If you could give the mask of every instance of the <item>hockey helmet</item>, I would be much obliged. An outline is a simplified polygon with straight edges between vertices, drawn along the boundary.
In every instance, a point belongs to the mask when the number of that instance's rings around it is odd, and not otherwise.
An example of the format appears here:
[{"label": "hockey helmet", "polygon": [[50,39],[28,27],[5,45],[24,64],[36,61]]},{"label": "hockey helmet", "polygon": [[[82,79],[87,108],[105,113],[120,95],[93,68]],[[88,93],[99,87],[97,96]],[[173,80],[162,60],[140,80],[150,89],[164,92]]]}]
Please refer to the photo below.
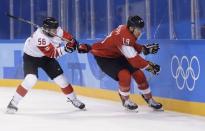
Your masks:
[{"label": "hockey helmet", "polygon": [[59,25],[57,20],[55,18],[51,17],[47,17],[43,22],[43,28],[46,29],[57,29]]},{"label": "hockey helmet", "polygon": [[127,25],[128,27],[132,27],[143,28],[144,27],[144,23],[143,19],[136,15],[134,16],[129,16],[127,21]]}]

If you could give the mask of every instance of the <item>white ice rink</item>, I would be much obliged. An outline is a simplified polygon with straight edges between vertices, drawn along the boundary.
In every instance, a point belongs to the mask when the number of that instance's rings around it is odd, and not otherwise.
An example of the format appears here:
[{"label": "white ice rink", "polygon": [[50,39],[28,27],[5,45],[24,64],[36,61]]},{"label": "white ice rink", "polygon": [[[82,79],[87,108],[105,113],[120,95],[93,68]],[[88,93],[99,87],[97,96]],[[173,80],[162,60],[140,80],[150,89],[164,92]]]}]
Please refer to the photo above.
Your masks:
[{"label": "white ice rink", "polygon": [[11,115],[5,113],[5,109],[13,94],[16,88],[0,88],[0,131],[205,131],[205,117],[193,116],[184,114],[165,111],[166,112],[153,112],[150,108],[139,106],[139,113],[127,111],[122,108],[121,103],[109,101],[90,98],[84,97],[78,97],[86,104],[87,110],[85,111],[81,111],[75,108],[70,104],[65,101],[63,94],[58,93],[49,91],[39,90],[32,90],[21,102],[19,106],[19,111],[17,114]]}]

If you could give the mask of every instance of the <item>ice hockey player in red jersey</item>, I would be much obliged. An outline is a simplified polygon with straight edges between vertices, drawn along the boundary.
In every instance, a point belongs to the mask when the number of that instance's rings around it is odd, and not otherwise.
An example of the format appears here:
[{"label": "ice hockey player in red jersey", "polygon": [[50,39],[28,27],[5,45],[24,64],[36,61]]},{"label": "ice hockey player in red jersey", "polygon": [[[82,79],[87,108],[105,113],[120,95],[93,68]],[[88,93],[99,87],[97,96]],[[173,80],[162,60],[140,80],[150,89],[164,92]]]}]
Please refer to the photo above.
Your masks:
[{"label": "ice hockey player in red jersey", "polygon": [[156,44],[141,45],[135,42],[141,34],[141,31],[144,26],[144,21],[138,16],[130,16],[127,21],[127,25],[121,25],[117,28],[112,31],[103,41],[98,42],[94,44],[90,47],[89,45],[85,44],[81,44],[78,49],[79,53],[85,53],[90,51],[94,56],[99,66],[102,70],[104,72],[119,83],[119,95],[122,101],[122,105],[126,108],[131,109],[129,110],[134,110],[138,108],[137,104],[130,100],[129,96],[130,92],[131,77],[133,77],[138,85],[138,87],[142,94],[143,99],[147,102],[149,106],[155,109],[162,109],[162,104],[157,102],[153,99],[152,94],[145,76],[143,72],[144,69],[156,75],[160,72],[160,66],[144,59],[138,54],[144,53],[144,55],[153,54],[157,53],[160,45]]},{"label": "ice hockey player in red jersey", "polygon": [[[10,113],[15,113],[18,109],[18,105],[20,101],[35,84],[36,84],[38,76],[38,68],[42,68],[47,74],[56,84],[60,86],[62,91],[66,96],[68,101],[72,103],[77,108],[81,109],[85,108],[85,104],[78,100],[74,92],[72,85],[68,83],[63,73],[63,71],[61,67],[56,59],[57,58],[68,53],[72,53],[76,48],[77,46],[77,42],[70,33],[69,33],[65,31],[60,27],[59,26],[58,22],[55,18],[49,17],[47,17],[43,22],[43,23],[42,27],[37,29],[26,41],[24,47],[23,61],[23,65],[24,73],[25,77],[22,83],[18,86],[14,95],[7,107],[7,112]],[[66,39],[70,41],[71,42],[66,43],[60,38],[55,36],[54,33],[55,34]],[[66,45],[64,46],[60,46],[62,42]]]}]

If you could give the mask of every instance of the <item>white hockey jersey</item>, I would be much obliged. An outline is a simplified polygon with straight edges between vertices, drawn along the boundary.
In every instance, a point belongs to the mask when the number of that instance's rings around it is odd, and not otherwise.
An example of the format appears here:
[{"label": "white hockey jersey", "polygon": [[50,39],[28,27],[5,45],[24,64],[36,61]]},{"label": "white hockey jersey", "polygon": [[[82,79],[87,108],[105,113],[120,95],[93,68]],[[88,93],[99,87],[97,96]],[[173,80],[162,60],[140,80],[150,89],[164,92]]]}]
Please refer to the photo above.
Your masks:
[{"label": "white hockey jersey", "polygon": [[[65,53],[64,47],[60,46],[61,44],[65,44],[65,43],[61,38],[54,36],[56,37],[50,37],[44,34],[41,28],[39,28],[28,38],[27,39],[24,46],[24,53],[33,57],[41,57],[46,56],[52,58],[57,58],[67,53],[66,51]],[[73,38],[73,37],[70,33],[63,31],[64,30],[60,27],[58,27],[57,30],[57,35],[67,39],[70,40],[74,39]]]}]

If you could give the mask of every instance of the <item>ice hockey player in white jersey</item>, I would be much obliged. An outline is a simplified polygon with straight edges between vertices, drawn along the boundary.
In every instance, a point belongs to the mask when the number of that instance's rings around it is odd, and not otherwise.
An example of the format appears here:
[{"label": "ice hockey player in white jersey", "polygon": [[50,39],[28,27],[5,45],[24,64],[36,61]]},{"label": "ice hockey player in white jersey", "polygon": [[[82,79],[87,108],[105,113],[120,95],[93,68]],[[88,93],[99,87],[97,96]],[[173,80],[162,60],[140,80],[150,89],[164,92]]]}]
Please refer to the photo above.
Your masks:
[{"label": "ice hockey player in white jersey", "polygon": [[[66,96],[68,101],[70,102],[76,107],[80,109],[84,109],[86,105],[79,100],[78,100],[74,92],[72,85],[66,81],[66,79],[63,73],[63,71],[61,67],[56,59],[57,58],[68,53],[71,53],[76,50],[77,46],[77,42],[71,34],[65,31],[60,27],[59,26],[58,22],[55,18],[49,17],[47,17],[43,22],[43,23],[42,27],[37,29],[26,41],[24,46],[23,63],[24,75],[25,77],[22,83],[18,86],[14,95],[9,103],[7,107],[7,113],[15,113],[18,109],[18,105],[21,100],[34,85],[36,84],[38,76],[38,68],[42,68],[47,74],[56,84],[60,86],[62,91]],[[69,40],[70,42],[66,43],[60,38],[52,34],[55,34],[59,36]],[[61,46],[62,43],[65,43],[65,46]]]}]

